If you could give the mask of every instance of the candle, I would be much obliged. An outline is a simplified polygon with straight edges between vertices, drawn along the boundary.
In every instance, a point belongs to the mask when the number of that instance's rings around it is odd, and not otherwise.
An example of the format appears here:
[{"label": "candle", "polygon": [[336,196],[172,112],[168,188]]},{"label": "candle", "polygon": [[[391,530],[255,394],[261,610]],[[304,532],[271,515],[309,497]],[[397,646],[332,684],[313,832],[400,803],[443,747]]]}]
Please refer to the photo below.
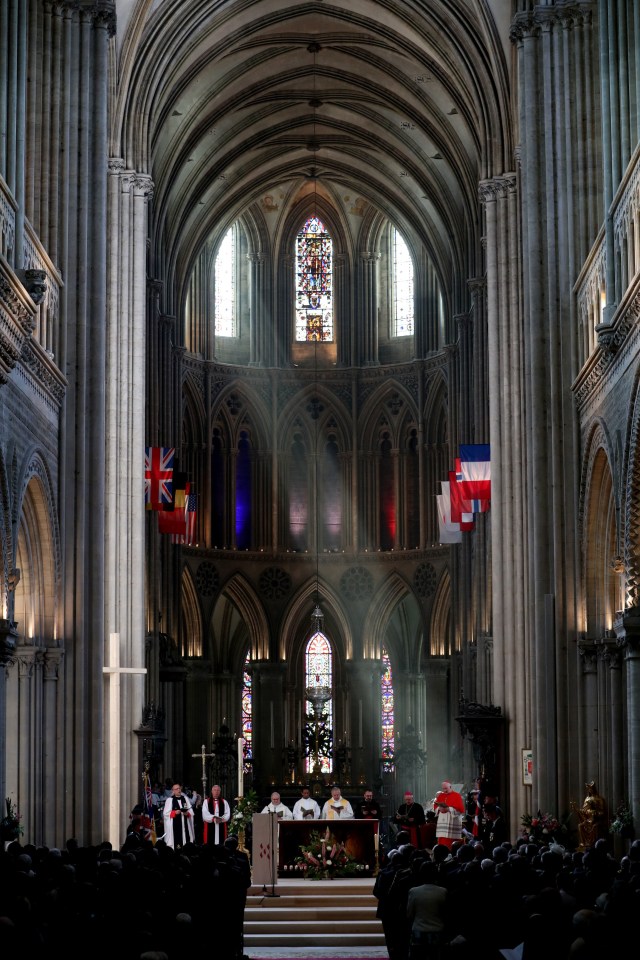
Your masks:
[{"label": "candle", "polygon": [[244,750],[244,740],[241,736],[238,740],[238,797],[243,797],[243,772]]},{"label": "candle", "polygon": [[273,701],[270,701],[270,746],[273,750],[275,746],[275,739],[274,716],[274,706]]}]

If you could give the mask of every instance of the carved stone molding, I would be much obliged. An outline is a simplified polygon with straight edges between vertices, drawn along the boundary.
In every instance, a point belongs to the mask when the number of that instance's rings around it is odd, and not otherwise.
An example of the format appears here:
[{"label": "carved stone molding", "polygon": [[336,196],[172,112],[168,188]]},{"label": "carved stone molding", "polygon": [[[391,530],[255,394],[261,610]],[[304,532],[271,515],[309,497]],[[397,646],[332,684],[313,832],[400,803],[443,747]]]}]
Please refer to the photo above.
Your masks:
[{"label": "carved stone molding", "polygon": [[17,623],[3,618],[0,618],[0,664],[7,665],[15,661],[15,654],[18,637]]},{"label": "carved stone molding", "polygon": [[0,383],[6,383],[9,375],[21,356],[26,343],[31,337],[35,322],[35,313],[33,305],[27,302],[19,284],[18,280],[0,273]]},{"label": "carved stone molding", "polygon": [[60,647],[49,647],[43,652],[42,661],[44,672],[44,680],[49,681],[57,681],[60,677],[60,669],[65,653],[64,649]]},{"label": "carved stone molding", "polygon": [[516,190],[517,182],[515,173],[510,173],[487,180],[481,181],[478,187],[480,201],[484,203],[494,202],[506,198]]},{"label": "carved stone molding", "polygon": [[43,303],[47,295],[48,277],[46,270],[32,268],[24,271],[24,278],[25,286],[31,298],[37,306]]},{"label": "carved stone molding", "polygon": [[597,647],[593,641],[583,640],[578,641],[578,652],[581,660],[583,671],[583,675],[589,675],[597,672],[598,655],[598,651]]},{"label": "carved stone molding", "polygon": [[515,44],[521,43],[528,38],[536,38],[558,26],[564,29],[591,23],[592,17],[592,10],[583,4],[566,2],[561,5],[545,6],[536,6],[534,10],[517,14],[514,18],[510,31],[510,39]]}]

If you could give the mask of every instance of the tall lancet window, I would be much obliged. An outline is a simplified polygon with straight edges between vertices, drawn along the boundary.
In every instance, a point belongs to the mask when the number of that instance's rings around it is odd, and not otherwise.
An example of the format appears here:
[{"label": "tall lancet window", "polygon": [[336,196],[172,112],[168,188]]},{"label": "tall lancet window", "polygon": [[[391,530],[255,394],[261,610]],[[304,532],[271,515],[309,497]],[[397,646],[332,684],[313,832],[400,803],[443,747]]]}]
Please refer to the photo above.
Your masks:
[{"label": "tall lancet window", "polygon": [[239,438],[236,465],[236,493],[235,512],[236,546],[240,549],[249,549],[251,545],[252,508],[251,499],[252,473],[252,455],[250,438],[246,431],[242,431]]},{"label": "tall lancet window", "polygon": [[[331,648],[326,636],[320,632],[315,632],[308,642],[305,653],[305,687],[323,686],[332,689],[333,665]],[[332,769],[332,760],[330,743],[320,750],[319,759],[322,773],[330,773]],[[326,730],[333,730],[333,708],[332,697],[324,704],[325,724]],[[314,757],[310,755],[306,760],[306,772],[312,772],[314,765]],[[313,714],[311,703],[307,700],[307,714]]]},{"label": "tall lancet window", "polygon": [[295,433],[290,450],[289,473],[289,538],[291,549],[301,551],[308,547],[309,507],[309,482],[307,453],[301,434]]},{"label": "tall lancet window", "polygon": [[388,551],[392,550],[395,545],[397,522],[395,496],[394,463],[392,453],[392,447],[389,433],[385,431],[380,444],[379,481],[380,499],[379,503],[380,541],[380,549]]},{"label": "tall lancet window", "polygon": [[236,286],[236,255],[235,230],[232,225],[225,235],[219,247],[215,262],[214,281],[215,291],[214,302],[215,324],[215,334],[219,337],[237,337],[237,324],[235,304]]},{"label": "tall lancet window", "polygon": [[343,513],[342,506],[342,477],[339,450],[335,435],[331,434],[328,439],[324,450],[322,488],[318,492],[318,496],[322,505],[323,531],[323,537],[322,548],[326,550],[338,550],[341,545]]},{"label": "tall lancet window", "polygon": [[249,772],[252,755],[252,678],[249,671],[250,655],[248,652],[246,659],[243,673],[242,694],[242,736],[245,741],[244,750],[245,772]]},{"label": "tall lancet window", "polygon": [[394,227],[392,237],[392,253],[393,275],[392,283],[393,297],[393,319],[392,330],[395,337],[411,336],[414,332],[414,277],[413,262],[407,245],[400,233]]},{"label": "tall lancet window", "polygon": [[382,658],[383,672],[381,680],[381,755],[384,772],[389,772],[394,769],[393,758],[395,746],[394,721],[394,697],[391,664],[387,651],[383,646],[382,651]]},{"label": "tall lancet window", "polygon": [[308,218],[296,239],[296,291],[295,338],[297,342],[333,341],[332,286],[332,240],[323,223],[315,216]]}]

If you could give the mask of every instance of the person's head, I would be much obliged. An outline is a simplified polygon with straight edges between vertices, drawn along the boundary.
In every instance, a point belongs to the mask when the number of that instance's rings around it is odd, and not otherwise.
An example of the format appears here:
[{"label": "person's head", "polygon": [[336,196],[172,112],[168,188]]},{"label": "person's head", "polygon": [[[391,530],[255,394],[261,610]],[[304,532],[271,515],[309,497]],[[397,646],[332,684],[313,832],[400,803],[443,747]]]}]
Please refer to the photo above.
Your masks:
[{"label": "person's head", "polygon": [[224,841],[224,847],[234,852],[238,847],[238,838],[234,835],[229,835]]},{"label": "person's head", "polygon": [[339,785],[335,784],[331,786],[331,792],[333,800],[334,799],[339,799],[341,795],[341,790]]},{"label": "person's head", "polygon": [[182,792],[181,785],[182,784],[176,783],[172,785],[171,790],[173,796],[178,797],[180,796]]},{"label": "person's head", "polygon": [[271,803],[275,806],[279,805],[280,803],[280,795],[278,791],[273,791],[271,795]]},{"label": "person's head", "polygon": [[306,785],[301,788],[301,794],[302,798],[306,800],[310,798],[310,788]]},{"label": "person's head", "polygon": [[405,804],[410,805],[414,802],[414,796],[411,790],[406,790],[403,796],[404,802]]},{"label": "person's head", "polygon": [[211,795],[213,799],[219,799],[221,796],[221,786],[216,784],[211,787]]},{"label": "person's head", "polygon": [[364,790],[364,792],[363,797],[365,802],[371,802],[373,799],[373,793],[371,789],[368,788]]},{"label": "person's head", "polygon": [[446,780],[443,780],[441,788],[442,792],[447,793],[451,792],[452,790],[452,785],[450,781]]}]

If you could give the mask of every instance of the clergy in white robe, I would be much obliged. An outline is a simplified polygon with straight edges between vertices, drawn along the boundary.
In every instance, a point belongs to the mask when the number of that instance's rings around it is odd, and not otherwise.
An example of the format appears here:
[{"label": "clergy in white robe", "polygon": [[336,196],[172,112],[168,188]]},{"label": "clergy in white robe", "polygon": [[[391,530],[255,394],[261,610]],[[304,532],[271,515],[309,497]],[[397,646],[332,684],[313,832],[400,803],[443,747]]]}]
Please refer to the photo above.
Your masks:
[{"label": "clergy in white robe", "polygon": [[316,800],[312,798],[308,787],[303,787],[301,791],[302,797],[295,802],[293,809],[293,820],[312,820],[320,818],[320,808]]},{"label": "clergy in white robe", "polygon": [[322,812],[322,819],[332,820],[335,819],[354,819],[354,814],[350,802],[341,796],[341,790],[339,786],[335,785],[331,789],[331,798],[325,802]]},{"label": "clergy in white robe", "polygon": [[275,791],[271,794],[271,801],[262,809],[261,813],[275,813],[278,819],[292,820],[293,816],[292,811],[285,805],[281,801],[279,792]]},{"label": "clergy in white robe", "polygon": [[182,792],[180,783],[172,786],[171,796],[165,800],[163,815],[165,831],[164,840],[167,845],[177,850],[182,848],[186,843],[195,841],[194,828],[194,814],[189,798]]}]

